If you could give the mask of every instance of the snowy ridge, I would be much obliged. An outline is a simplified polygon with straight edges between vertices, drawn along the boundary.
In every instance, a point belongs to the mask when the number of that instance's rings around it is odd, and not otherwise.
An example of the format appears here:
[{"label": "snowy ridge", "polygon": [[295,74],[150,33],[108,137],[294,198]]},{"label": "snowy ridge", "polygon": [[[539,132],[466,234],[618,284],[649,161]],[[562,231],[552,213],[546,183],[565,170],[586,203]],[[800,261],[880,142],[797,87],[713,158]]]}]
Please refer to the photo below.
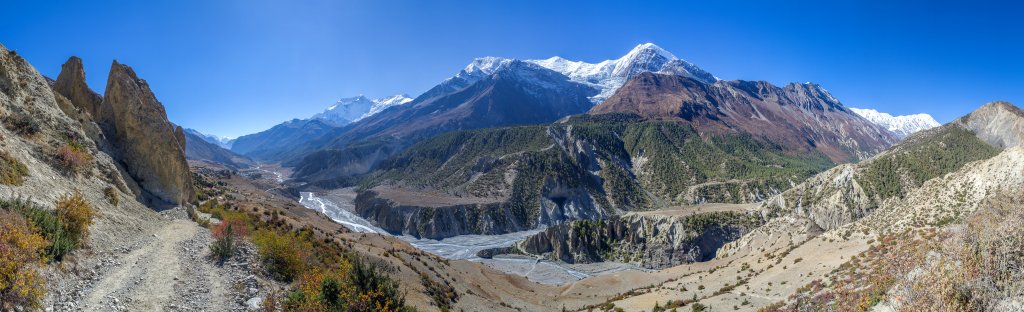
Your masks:
[{"label": "snowy ridge", "polygon": [[[720,79],[693,64],[678,58],[673,54],[651,43],[645,43],[637,46],[620,58],[593,63],[570,60],[557,56],[541,60],[526,60],[521,62],[533,64],[559,73],[574,81],[599,89],[600,93],[590,98],[593,104],[599,104],[609,97],[629,79],[642,72],[659,72],[690,77],[706,83],[714,83]],[[466,87],[509,66],[518,60],[507,58],[489,56],[475,59],[454,76],[445,80],[441,85],[446,86],[448,91],[455,91]]]},{"label": "snowy ridge", "polygon": [[933,117],[927,114],[918,114],[897,116],[893,116],[887,113],[877,111],[873,109],[850,108],[852,111],[868,120],[885,128],[897,135],[901,139],[906,137],[915,132],[941,126]]},{"label": "snowy ridge", "polygon": [[343,125],[357,121],[380,112],[390,107],[405,104],[413,100],[406,95],[402,94],[385,97],[378,99],[370,99],[362,95],[348,98],[343,98],[320,113],[314,115],[312,118],[327,121],[337,125]]},{"label": "snowy ridge", "polygon": [[644,72],[660,72],[690,77],[708,83],[714,83],[718,78],[691,63],[678,58],[673,54],[651,43],[645,43],[637,46],[624,56],[614,60],[607,60],[596,63],[588,63],[580,61],[573,61],[560,57],[554,57],[542,60],[526,60],[530,62],[566,75],[571,80],[590,85],[602,91],[590,100],[597,105],[610,96],[628,80],[637,74]]}]

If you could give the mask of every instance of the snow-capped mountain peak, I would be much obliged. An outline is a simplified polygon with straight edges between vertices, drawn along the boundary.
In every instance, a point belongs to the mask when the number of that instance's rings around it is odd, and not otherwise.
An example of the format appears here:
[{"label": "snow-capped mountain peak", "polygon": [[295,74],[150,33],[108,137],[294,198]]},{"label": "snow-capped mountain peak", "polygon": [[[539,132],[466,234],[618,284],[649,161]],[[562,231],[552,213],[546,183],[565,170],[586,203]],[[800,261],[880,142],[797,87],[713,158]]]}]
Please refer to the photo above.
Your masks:
[{"label": "snow-capped mountain peak", "polygon": [[645,43],[636,46],[625,55],[617,59],[591,63],[580,61],[572,61],[558,56],[540,60],[530,60],[526,61],[563,74],[575,81],[590,85],[599,89],[600,93],[590,99],[594,104],[598,104],[610,96],[629,79],[642,72],[661,72],[686,76],[708,83],[713,83],[719,79],[689,62],[678,58],[673,54],[662,48],[652,43]]},{"label": "snow-capped mountain peak", "polygon": [[360,117],[360,119],[368,117],[378,113],[386,109],[391,107],[405,104],[410,102],[414,100],[404,93],[399,95],[394,95],[378,99],[373,100],[374,104],[369,111]]},{"label": "snow-capped mountain peak", "polygon": [[931,116],[923,113],[917,114],[897,116],[871,109],[850,108],[852,111],[866,119],[887,129],[895,134],[901,139],[906,137],[915,132],[936,127],[941,125]]},{"label": "snow-capped mountain peak", "polygon": [[477,58],[462,71],[469,75],[488,75],[492,74],[505,65],[509,64],[512,60],[507,58],[495,57],[489,56],[487,57]]},{"label": "snow-capped mountain peak", "polygon": [[[561,74],[572,80],[600,90],[597,95],[590,97],[591,102],[596,105],[602,102],[611,95],[627,81],[642,72],[657,72],[690,77],[706,83],[714,83],[720,79],[693,64],[678,58],[670,52],[652,43],[644,43],[636,46],[626,54],[618,58],[594,63],[570,60],[562,57],[556,56],[545,59],[521,61],[548,69]],[[474,60],[455,75],[447,79],[425,96],[432,96],[463,89],[520,61],[508,58],[496,57],[481,57]]]},{"label": "snow-capped mountain peak", "polygon": [[370,99],[362,95],[341,99],[320,113],[316,114],[311,118],[327,121],[338,125],[342,125],[357,121],[377,113],[385,109],[393,106],[405,104],[413,100],[406,95],[402,94],[385,97],[378,99]]}]

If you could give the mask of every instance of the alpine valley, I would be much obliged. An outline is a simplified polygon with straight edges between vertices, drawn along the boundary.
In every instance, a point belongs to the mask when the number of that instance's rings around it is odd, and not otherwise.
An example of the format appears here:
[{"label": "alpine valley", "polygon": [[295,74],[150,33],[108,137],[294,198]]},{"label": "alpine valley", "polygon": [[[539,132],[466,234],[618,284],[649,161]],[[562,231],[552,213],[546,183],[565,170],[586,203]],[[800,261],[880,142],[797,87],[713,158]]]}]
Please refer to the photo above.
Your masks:
[{"label": "alpine valley", "polygon": [[291,119],[260,132],[229,139],[174,124],[151,87],[133,68],[113,60],[102,94],[88,85],[82,59],[71,55],[55,79],[47,78],[15,51],[0,47],[0,304],[3,311],[681,311],[1024,311],[1024,198],[1024,111],[1008,102],[975,103],[979,108],[942,126],[928,114],[896,116],[870,109],[849,108],[820,84],[725,80],[651,43],[643,43],[618,58],[594,63],[555,57],[535,61],[483,56],[417,96],[345,97],[313,116]]}]

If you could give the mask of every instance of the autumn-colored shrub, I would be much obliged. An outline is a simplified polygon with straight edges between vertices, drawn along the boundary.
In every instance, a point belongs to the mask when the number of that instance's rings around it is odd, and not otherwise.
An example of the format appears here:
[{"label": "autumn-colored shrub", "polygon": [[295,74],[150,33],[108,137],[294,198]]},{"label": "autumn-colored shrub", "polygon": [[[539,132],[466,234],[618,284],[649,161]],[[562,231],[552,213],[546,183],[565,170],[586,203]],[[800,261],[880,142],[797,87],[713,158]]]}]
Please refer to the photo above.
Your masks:
[{"label": "autumn-colored shrub", "polygon": [[14,212],[6,210],[0,210],[0,310],[14,310],[16,306],[38,308],[40,301],[45,294],[45,282],[38,269],[45,264],[42,254],[46,244],[45,239],[40,235],[32,231],[30,226],[22,216]]},{"label": "autumn-colored shrub", "polygon": [[354,255],[350,255],[350,260],[343,261],[340,269],[330,270],[317,267],[313,267],[301,274],[294,283],[292,292],[287,296],[283,304],[285,310],[292,311],[412,311],[411,307],[405,306],[405,295],[399,289],[399,283],[389,277],[381,266],[373,263]]},{"label": "autumn-colored shrub", "polygon": [[77,190],[71,194],[63,196],[57,201],[55,211],[58,218],[68,235],[77,245],[82,243],[89,233],[89,228],[93,221],[94,211],[91,205],[85,199],[80,191]]},{"label": "autumn-colored shrub", "polygon": [[22,163],[5,151],[0,151],[0,184],[19,186],[24,182],[24,177],[28,175],[28,168]]},{"label": "autumn-colored shrub", "polygon": [[87,149],[80,144],[74,143],[69,143],[61,146],[55,151],[54,160],[59,167],[69,173],[78,174],[85,172],[89,168],[92,161],[92,156],[88,153]]},{"label": "autumn-colored shrub", "polygon": [[280,233],[276,231],[267,229],[260,229],[253,234],[252,241],[257,247],[268,274],[273,278],[287,282],[292,280],[301,272],[305,269],[305,264],[309,257],[309,250],[313,249],[310,242],[293,233]]},{"label": "autumn-colored shrub", "polygon": [[26,219],[31,224],[34,231],[42,235],[47,241],[47,245],[45,249],[45,255],[51,261],[60,261],[68,253],[75,249],[77,244],[70,236],[53,210],[39,206],[29,201],[19,198],[0,200],[0,208],[9,211],[18,213]]},{"label": "autumn-colored shrub", "polygon": [[210,247],[211,253],[215,260],[222,263],[231,257],[234,253],[236,249],[236,243],[248,235],[248,225],[239,220],[232,220],[228,221],[223,221],[213,228],[212,235],[215,240]]}]

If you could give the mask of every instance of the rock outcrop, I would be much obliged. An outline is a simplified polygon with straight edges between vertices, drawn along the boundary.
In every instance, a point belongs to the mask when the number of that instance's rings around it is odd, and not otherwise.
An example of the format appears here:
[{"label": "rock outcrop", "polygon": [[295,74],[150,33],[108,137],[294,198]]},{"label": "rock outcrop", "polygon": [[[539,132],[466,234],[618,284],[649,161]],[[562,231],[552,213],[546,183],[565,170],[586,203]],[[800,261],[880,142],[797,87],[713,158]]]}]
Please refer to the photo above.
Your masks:
[{"label": "rock outcrop", "polygon": [[610,261],[634,263],[650,269],[659,269],[685,263],[706,261],[714,258],[718,249],[725,244],[739,238],[760,224],[759,217],[743,212],[709,212],[680,216],[645,214],[629,214],[598,221],[584,220],[553,226],[510,247],[481,251],[477,256],[486,257],[502,253],[514,253],[539,255],[569,263],[588,263]]},{"label": "rock outcrop", "polygon": [[86,77],[82,61],[79,57],[72,56],[63,65],[60,73],[54,85],[54,89],[59,93],[71,101],[74,106],[90,115],[93,121],[97,120],[103,100],[102,96],[90,89],[86,83]]},{"label": "rock outcrop", "polygon": [[193,200],[195,195],[192,188],[191,175],[185,156],[185,141],[183,129],[172,125],[168,120],[163,105],[158,101],[145,80],[140,79],[130,67],[114,61],[111,67],[103,102],[98,113],[98,120],[111,143],[116,147],[118,158],[125,166],[127,170],[143,189],[158,199],[171,203],[181,203]]}]

